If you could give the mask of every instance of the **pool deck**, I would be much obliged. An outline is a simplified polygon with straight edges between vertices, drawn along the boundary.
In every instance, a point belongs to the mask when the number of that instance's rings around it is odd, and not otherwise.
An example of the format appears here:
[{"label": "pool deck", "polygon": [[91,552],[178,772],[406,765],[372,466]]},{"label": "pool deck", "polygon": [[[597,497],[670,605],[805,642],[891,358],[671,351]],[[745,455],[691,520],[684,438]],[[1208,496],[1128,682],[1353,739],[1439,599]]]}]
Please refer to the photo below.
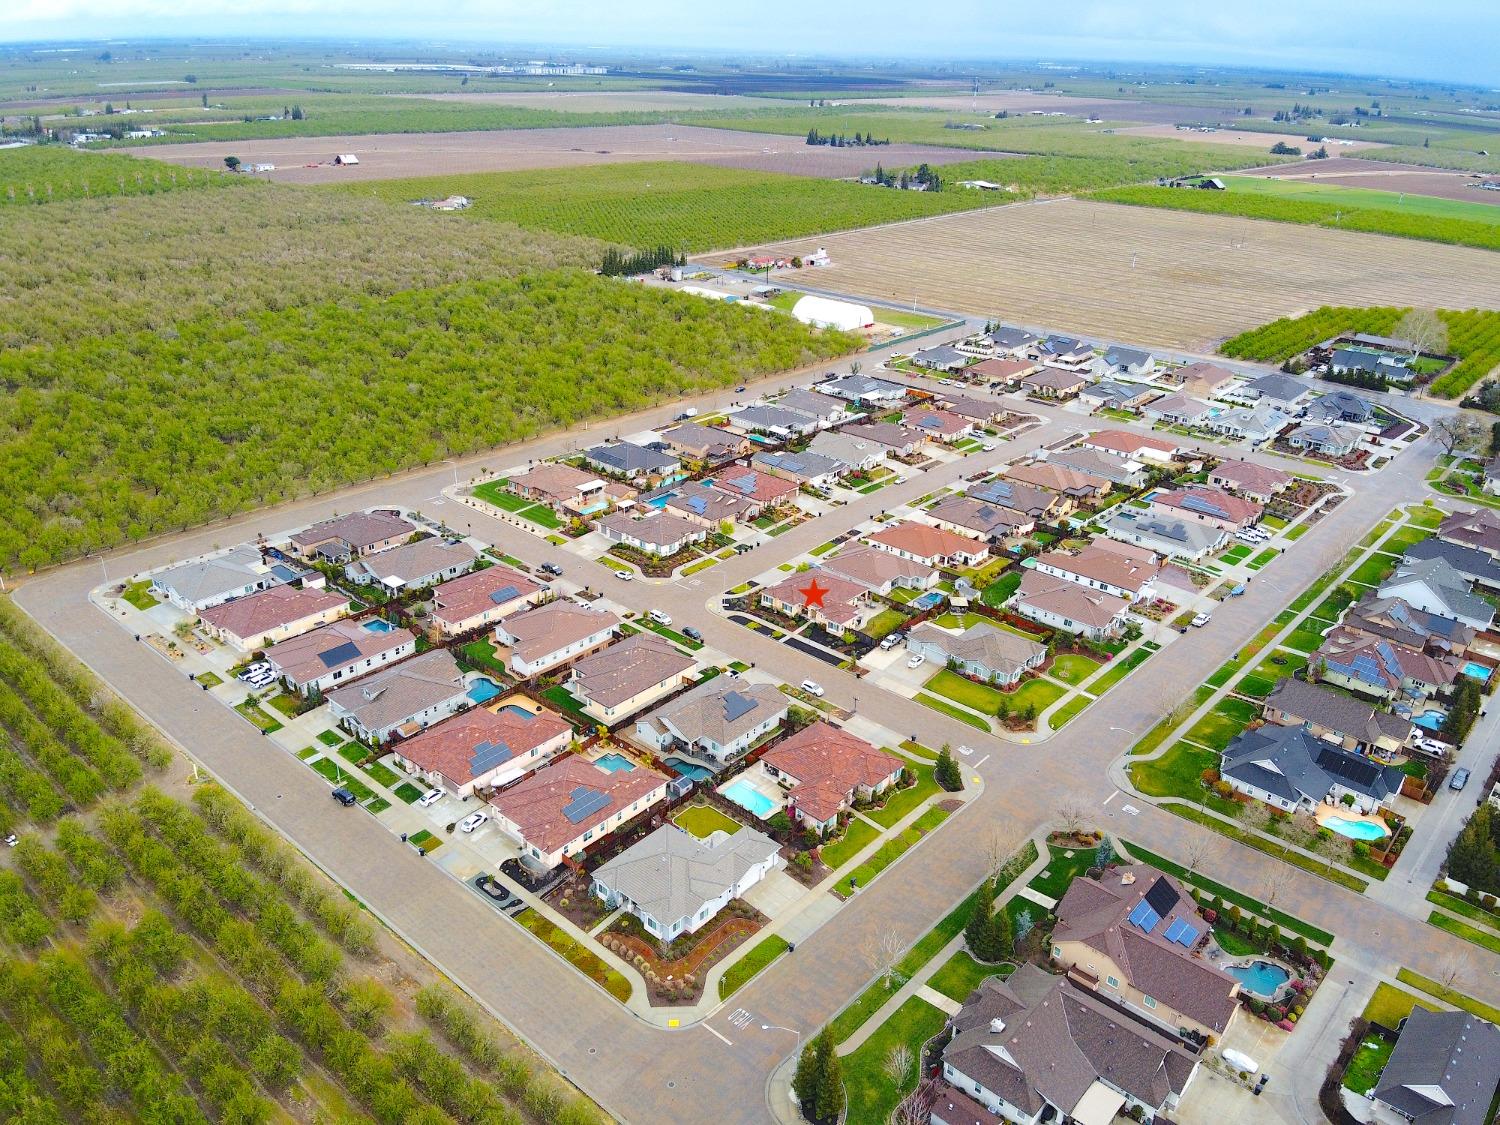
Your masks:
[{"label": "pool deck", "polygon": [[727,793],[726,789],[742,784],[764,797],[772,803],[772,807],[763,815],[753,810],[745,810],[762,819],[768,819],[785,806],[788,797],[776,781],[762,770],[752,768],[741,773],[718,788],[719,794],[738,805],[740,803]]},{"label": "pool deck", "polygon": [[[1325,822],[1330,818],[1342,820],[1347,823],[1371,823],[1380,826],[1383,838],[1391,834],[1391,830],[1384,819],[1375,815],[1358,813],[1353,809],[1329,805],[1325,802],[1318,805],[1313,812],[1320,827],[1325,826]],[[1358,839],[1357,837],[1349,837],[1344,833],[1339,833],[1347,838]],[[1330,831],[1338,832],[1337,828],[1330,827]]]}]

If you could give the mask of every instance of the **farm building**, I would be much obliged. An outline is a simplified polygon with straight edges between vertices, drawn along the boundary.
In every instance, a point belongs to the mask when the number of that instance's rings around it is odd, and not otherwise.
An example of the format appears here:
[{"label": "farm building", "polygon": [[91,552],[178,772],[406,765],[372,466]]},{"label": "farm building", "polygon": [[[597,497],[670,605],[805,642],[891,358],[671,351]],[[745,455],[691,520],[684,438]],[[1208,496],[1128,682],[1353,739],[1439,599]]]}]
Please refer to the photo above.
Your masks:
[{"label": "farm building", "polygon": [[798,300],[792,310],[793,316],[801,322],[815,327],[832,328],[844,331],[851,331],[872,325],[875,321],[874,315],[868,306],[809,295]]}]

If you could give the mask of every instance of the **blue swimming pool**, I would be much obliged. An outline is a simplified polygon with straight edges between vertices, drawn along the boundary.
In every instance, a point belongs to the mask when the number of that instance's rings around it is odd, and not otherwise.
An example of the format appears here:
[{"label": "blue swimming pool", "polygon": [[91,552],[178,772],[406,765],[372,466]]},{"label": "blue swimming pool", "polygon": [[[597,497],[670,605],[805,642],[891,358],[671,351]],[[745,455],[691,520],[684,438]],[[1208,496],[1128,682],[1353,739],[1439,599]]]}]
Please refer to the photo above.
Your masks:
[{"label": "blue swimming pool", "polygon": [[501,693],[501,688],[493,681],[487,678],[481,677],[471,682],[467,691],[468,697],[477,704],[481,704],[495,697]]},{"label": "blue swimming pool", "polygon": [[362,626],[365,630],[373,633],[382,634],[392,632],[395,627],[382,619],[374,618],[364,622]]},{"label": "blue swimming pool", "polygon": [[612,773],[617,772],[625,772],[634,770],[636,765],[619,753],[611,752],[603,755],[596,759],[594,764]]},{"label": "blue swimming pool", "polygon": [[646,506],[657,509],[663,509],[667,504],[676,494],[675,492],[668,492],[645,501]]},{"label": "blue swimming pool", "polygon": [[1486,666],[1471,661],[1466,663],[1461,670],[1463,674],[1478,680],[1482,683],[1487,683],[1492,675],[1492,669]]},{"label": "blue swimming pool", "polygon": [[1443,711],[1433,710],[1428,710],[1417,716],[1413,716],[1411,720],[1414,724],[1430,730],[1436,730],[1441,728],[1445,717]]},{"label": "blue swimming pool", "polygon": [[702,765],[686,761],[677,757],[670,757],[665,760],[665,764],[681,777],[685,777],[696,781],[700,781],[713,776],[712,771]]},{"label": "blue swimming pool", "polygon": [[937,591],[930,591],[913,600],[912,605],[919,610],[925,610],[936,606],[942,602],[944,595]]},{"label": "blue swimming pool", "polygon": [[1373,821],[1350,821],[1334,815],[1320,821],[1320,826],[1351,839],[1367,841],[1381,839],[1390,834],[1389,829],[1383,825]]},{"label": "blue swimming pool", "polygon": [[594,515],[609,509],[609,501],[599,501],[595,503],[578,509],[580,514],[585,516]]},{"label": "blue swimming pool", "polygon": [[776,807],[774,801],[742,778],[736,780],[721,791],[723,796],[751,813],[760,819],[765,819],[773,813]]},{"label": "blue swimming pool", "polygon": [[503,712],[513,714],[526,719],[530,719],[535,717],[535,713],[522,706],[514,704],[507,704],[498,708],[497,713]]},{"label": "blue swimming pool", "polygon": [[1290,978],[1290,973],[1285,969],[1272,963],[1261,960],[1247,965],[1229,966],[1225,971],[1240,980],[1244,989],[1256,996],[1273,1000]]}]

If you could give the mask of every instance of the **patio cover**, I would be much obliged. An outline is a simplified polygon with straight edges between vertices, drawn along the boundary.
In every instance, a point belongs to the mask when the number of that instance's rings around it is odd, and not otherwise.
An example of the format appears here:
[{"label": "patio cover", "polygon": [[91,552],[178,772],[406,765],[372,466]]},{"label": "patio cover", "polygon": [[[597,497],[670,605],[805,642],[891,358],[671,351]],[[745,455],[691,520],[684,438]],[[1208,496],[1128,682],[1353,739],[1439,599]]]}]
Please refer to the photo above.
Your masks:
[{"label": "patio cover", "polygon": [[1070,1112],[1070,1116],[1081,1125],[1110,1125],[1125,1103],[1125,1096],[1096,1080]]}]

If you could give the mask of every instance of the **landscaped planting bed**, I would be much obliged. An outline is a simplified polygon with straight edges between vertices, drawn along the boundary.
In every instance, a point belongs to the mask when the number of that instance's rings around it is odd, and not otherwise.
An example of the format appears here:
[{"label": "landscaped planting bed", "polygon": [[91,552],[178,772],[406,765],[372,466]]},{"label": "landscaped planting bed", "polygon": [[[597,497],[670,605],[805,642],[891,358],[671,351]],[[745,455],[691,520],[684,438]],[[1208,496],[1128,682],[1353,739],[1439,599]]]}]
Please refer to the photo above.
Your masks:
[{"label": "landscaped planting bed", "polygon": [[772,934],[761,940],[725,971],[719,982],[719,995],[721,1000],[726,999],[776,959],[789,948],[788,942],[778,934]]}]

